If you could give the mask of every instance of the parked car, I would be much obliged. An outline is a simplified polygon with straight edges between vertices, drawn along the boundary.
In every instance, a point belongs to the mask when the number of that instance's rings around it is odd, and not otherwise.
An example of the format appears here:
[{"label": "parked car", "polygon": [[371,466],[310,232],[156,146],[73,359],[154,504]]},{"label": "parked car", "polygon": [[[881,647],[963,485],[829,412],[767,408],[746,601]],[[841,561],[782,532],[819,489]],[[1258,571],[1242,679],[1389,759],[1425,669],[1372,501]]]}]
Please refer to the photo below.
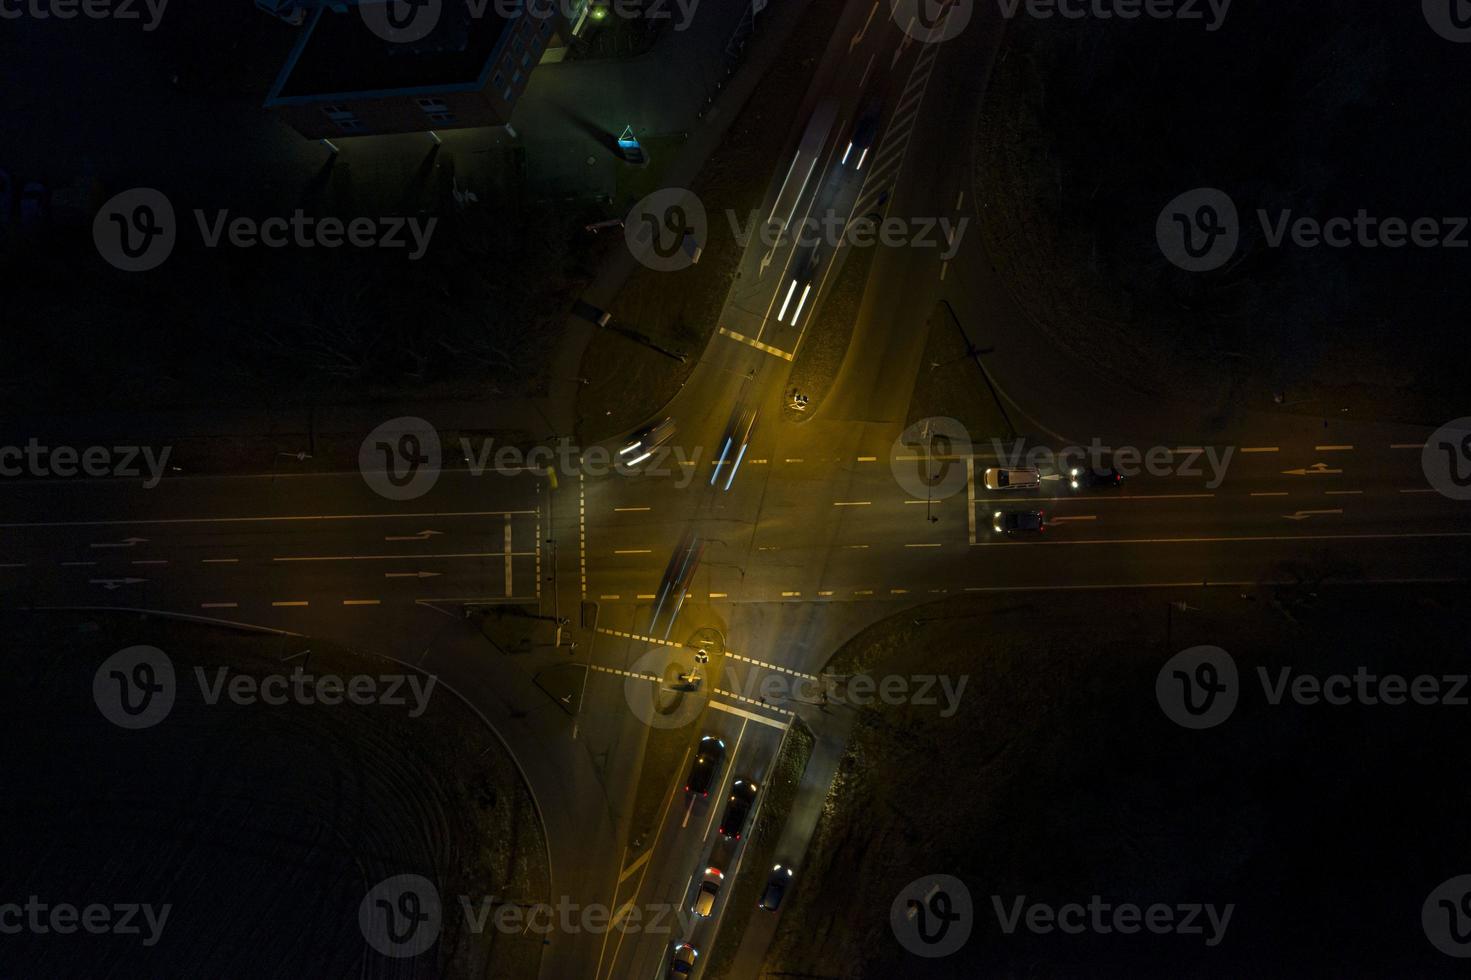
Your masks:
[{"label": "parked car", "polygon": [[745,825],[757,795],[758,787],[754,781],[738,778],[733,784],[719,828],[720,835],[725,839],[740,840]]},{"label": "parked car", "polygon": [[685,789],[687,795],[708,796],[709,788],[721,766],[725,751],[724,741],[712,735],[706,735],[700,740],[698,748]]},{"label": "parked car", "polygon": [[667,974],[667,980],[686,980],[693,972],[693,968],[699,953],[695,947],[688,943],[682,943],[675,946]]},{"label": "parked car", "polygon": [[713,908],[723,882],[724,875],[721,871],[713,867],[707,867],[697,892],[693,908],[696,915],[702,917],[708,917],[712,914]]},{"label": "parked car", "polygon": [[777,863],[772,869],[758,905],[760,909],[773,912],[778,910],[794,873],[791,867],[782,863]]},{"label": "parked car", "polygon": [[996,532],[1013,538],[1040,535],[1046,530],[1045,512],[1039,510],[1013,510],[1009,511],[996,511],[993,516],[993,528]]},{"label": "parked car", "polygon": [[986,489],[994,491],[1037,489],[1041,483],[1040,473],[1036,468],[1022,467],[1018,468],[988,468],[984,474],[984,482]]}]

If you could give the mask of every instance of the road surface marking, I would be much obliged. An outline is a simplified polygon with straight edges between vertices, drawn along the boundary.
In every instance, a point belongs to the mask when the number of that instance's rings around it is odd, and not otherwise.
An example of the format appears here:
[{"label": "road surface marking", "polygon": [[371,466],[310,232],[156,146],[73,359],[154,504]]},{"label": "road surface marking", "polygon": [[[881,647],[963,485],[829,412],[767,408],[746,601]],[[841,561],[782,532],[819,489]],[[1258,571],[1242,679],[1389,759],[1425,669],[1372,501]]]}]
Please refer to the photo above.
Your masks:
[{"label": "road surface marking", "polygon": [[237,603],[233,602],[205,602],[200,604],[200,608],[208,609],[223,608],[238,608]]},{"label": "road surface marking", "polygon": [[843,547],[856,550],[865,550],[871,547],[867,544],[850,544]]},{"label": "road surface marking", "polygon": [[1352,451],[1355,447],[1352,445],[1319,445],[1314,447],[1316,451],[1326,452],[1331,451]]},{"label": "road surface marking", "polygon": [[878,458],[874,456],[861,456],[857,458],[857,462],[875,462]]},{"label": "road surface marking", "polygon": [[655,675],[629,671],[624,669],[608,667],[595,664],[588,665],[594,670],[599,672],[612,674],[628,678],[642,679],[654,682],[658,682],[662,679]]},{"label": "road surface marking", "polygon": [[1098,545],[1119,544],[1190,544],[1235,542],[1250,543],[1289,541],[1371,540],[1463,538],[1471,538],[1471,532],[1410,532],[1406,533],[1313,534],[1295,535],[1261,535],[1234,537],[1163,538],[1063,540],[1024,542],[980,542],[974,547],[1030,547]]},{"label": "road surface marking", "polygon": [[756,349],[788,361],[793,361],[793,354],[735,332],[722,326],[718,328],[718,333],[739,342],[747,344]]},{"label": "road surface marking", "polygon": [[945,280],[948,267],[948,260],[946,261],[942,261],[942,264],[939,277],[941,281]]},{"label": "road surface marking", "polygon": [[655,594],[637,594],[636,598],[641,600],[654,599],[656,598]]},{"label": "road surface marking", "polygon": [[1360,490],[1331,490],[1325,491],[1325,495],[1362,495],[1364,491]]},{"label": "road surface marking", "polygon": [[825,590],[817,592],[820,597],[828,597],[834,594],[832,590]]},{"label": "road surface marking", "polygon": [[802,463],[805,461],[803,458],[786,458],[785,463],[791,464],[798,463],[796,464]]},{"label": "road surface marking", "polygon": [[621,872],[618,878],[620,884],[634,873],[648,861],[652,854],[652,847],[643,853],[643,855],[636,860]]},{"label": "road surface marking", "polygon": [[893,595],[903,595],[908,594],[908,589],[894,589],[892,588],[888,591]]},{"label": "road surface marking", "polygon": [[1283,491],[1275,491],[1271,492],[1253,492],[1249,495],[1252,497],[1272,497],[1287,496],[1289,492]]},{"label": "road surface marking", "polygon": [[272,607],[304,607],[309,605],[309,601],[272,601]]},{"label": "road surface marking", "polygon": [[380,605],[380,600],[376,599],[351,599],[342,601],[344,606],[373,606]]},{"label": "road surface marking", "polygon": [[941,543],[910,543],[903,546],[907,548],[941,548]]},{"label": "road surface marking", "polygon": [[734,660],[750,664],[774,671],[788,674],[808,680],[817,680],[818,678],[813,675],[797,671],[791,668],[763,661],[758,659],[737,654],[727,651],[725,656]]},{"label": "road surface marking", "polygon": [[785,598],[790,598],[801,597],[801,591],[784,591],[780,594]]},{"label": "road surface marking", "polygon": [[6,564],[0,564],[0,568],[21,568],[28,567],[28,563],[10,563]]},{"label": "road surface marking", "polygon": [[539,513],[534,510],[392,514],[387,513],[371,514],[269,516],[205,518],[115,519],[82,521],[29,522],[0,523],[0,528],[128,526],[133,525],[176,525],[356,520],[389,520],[423,518],[490,517],[508,514],[515,516],[530,516]]},{"label": "road surface marking", "polygon": [[651,549],[619,549],[614,551],[614,555],[628,555],[649,554],[651,553]]},{"label": "road surface marking", "polygon": [[939,505],[944,503],[945,498],[939,499],[910,499],[903,501],[907,505]]},{"label": "road surface marking", "polygon": [[1391,444],[1390,449],[1396,449],[1424,450],[1425,447],[1425,443],[1415,444],[1398,443],[1394,444]]},{"label": "road surface marking", "polygon": [[862,506],[869,506],[873,503],[870,501],[834,501],[833,506],[841,507]]},{"label": "road surface marking", "polygon": [[[724,704],[712,698],[708,703],[709,707],[783,730],[787,726],[783,723],[736,706]],[[766,704],[767,709],[790,715],[791,711]],[[739,698],[743,696],[733,694],[717,689],[715,694]],[[711,807],[711,814],[712,821],[716,807]]]},{"label": "road surface marking", "polygon": [[384,573],[385,578],[410,578],[421,579],[431,577],[437,577],[442,574],[437,572],[418,571],[414,572],[390,572]]},{"label": "road surface marking", "polygon": [[400,542],[429,540],[431,537],[443,534],[444,532],[433,530],[424,530],[412,535],[393,535],[384,537],[385,542]]},{"label": "road surface marking", "polygon": [[1283,515],[1287,520],[1301,521],[1314,516],[1324,516],[1343,515],[1343,509],[1315,509],[1313,510],[1299,510],[1291,515]]},{"label": "road surface marking", "polygon": [[[1213,499],[1218,495],[1214,493],[1181,493],[1177,494],[1135,495],[1122,494],[1118,495],[1105,494],[1089,495],[1085,498],[1091,503],[1106,503],[1131,501]],[[973,502],[984,504],[1012,504],[1021,501],[1041,501],[1048,502],[1073,501],[1081,499],[1078,495],[1042,497],[1027,495],[979,498]]]},{"label": "road surface marking", "polygon": [[1428,494],[1438,492],[1432,489],[1420,489],[1401,489],[1397,492],[1404,494]]},{"label": "road surface marking", "polygon": [[601,595],[600,598],[602,600],[617,600],[621,599],[621,596],[617,594],[610,594],[606,595]]},{"label": "road surface marking", "polygon": [[975,506],[976,502],[974,459],[966,459],[966,466],[967,481],[966,485],[967,495],[968,527],[969,544],[975,544],[977,535]]},{"label": "road surface marking", "polygon": [[[501,558],[506,556],[505,551],[497,552],[431,554],[407,556],[402,554],[384,555],[295,556],[283,556],[271,558],[273,562],[318,562],[341,561],[404,561],[411,556],[414,561],[437,559],[444,560],[470,558]],[[532,557],[536,552],[511,552],[514,557]]]},{"label": "road surface marking", "polygon": [[152,560],[134,560],[130,561],[130,564],[135,565],[165,565],[169,564],[169,560],[161,559],[154,559]]},{"label": "road surface marking", "polygon": [[[682,647],[682,643],[665,639],[608,628],[598,627],[595,632],[609,635],[665,646],[676,647]],[[652,596],[640,596],[640,598],[652,598]]]},{"label": "road surface marking", "polygon": [[629,512],[647,512],[652,509],[646,505],[641,507],[615,507],[614,511],[618,513]]},{"label": "road surface marking", "polygon": [[1240,450],[1243,453],[1272,453],[1280,451],[1280,447],[1245,447]]},{"label": "road surface marking", "polygon": [[722,592],[712,592],[707,596],[711,599],[727,598],[727,594]]},{"label": "road surface marking", "polygon": [[88,546],[93,549],[130,549],[141,543],[147,543],[149,539],[134,537],[130,537],[118,542],[112,542],[92,543]]},{"label": "road surface marking", "polygon": [[[585,473],[579,469],[578,482],[579,560],[580,598],[585,601],[588,593],[587,578],[587,528],[586,524]],[[538,524],[538,543],[537,547],[538,557],[540,553],[540,537]],[[538,596],[540,593],[540,577],[538,572]],[[509,567],[510,557],[507,558],[508,568],[507,574],[509,582]],[[506,550],[510,551],[509,539]],[[507,593],[511,593],[508,586]]]},{"label": "road surface marking", "polygon": [[1308,467],[1282,471],[1283,475],[1301,476],[1314,475],[1340,475],[1343,471],[1340,469],[1332,469],[1323,463],[1316,463]]},{"label": "road surface marking", "polygon": [[72,561],[68,562],[62,562],[59,564],[63,567],[86,567],[95,566],[100,563],[94,561]]}]

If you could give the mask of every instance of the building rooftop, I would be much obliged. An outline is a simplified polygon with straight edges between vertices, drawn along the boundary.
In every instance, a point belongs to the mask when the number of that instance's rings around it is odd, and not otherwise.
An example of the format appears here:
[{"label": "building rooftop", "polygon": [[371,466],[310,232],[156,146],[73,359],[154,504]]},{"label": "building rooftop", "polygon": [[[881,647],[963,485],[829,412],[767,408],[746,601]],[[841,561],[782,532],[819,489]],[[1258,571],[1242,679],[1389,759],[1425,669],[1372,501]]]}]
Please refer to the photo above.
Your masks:
[{"label": "building rooftop", "polygon": [[341,12],[325,8],[319,9],[302,30],[306,31],[282,70],[267,103],[416,89],[477,88],[510,22],[496,12],[495,2],[468,3],[463,0],[429,0],[416,17],[432,17],[435,6],[441,11],[432,29],[423,38],[409,42],[389,41],[374,31],[365,19],[374,13],[355,6]]}]

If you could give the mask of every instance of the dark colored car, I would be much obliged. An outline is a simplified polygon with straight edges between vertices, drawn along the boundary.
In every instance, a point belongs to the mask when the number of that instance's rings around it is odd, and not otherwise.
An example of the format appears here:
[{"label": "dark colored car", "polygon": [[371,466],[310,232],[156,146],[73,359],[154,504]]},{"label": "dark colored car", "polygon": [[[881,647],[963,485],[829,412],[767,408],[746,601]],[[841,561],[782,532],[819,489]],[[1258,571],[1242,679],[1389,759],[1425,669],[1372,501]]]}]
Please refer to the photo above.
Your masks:
[{"label": "dark colored car", "polygon": [[695,962],[699,954],[697,949],[688,943],[683,943],[675,947],[667,974],[667,980],[684,980],[692,974]]},{"label": "dark colored car", "polygon": [[579,299],[574,302],[572,311],[575,315],[600,327],[606,327],[611,318],[610,314],[598,307],[594,306]]},{"label": "dark colored car", "polygon": [[996,511],[993,516],[993,529],[998,533],[1011,537],[1022,537],[1042,534],[1046,529],[1045,512],[1038,510],[1014,510],[1012,511]]},{"label": "dark colored car", "polygon": [[720,825],[719,832],[724,839],[739,840],[757,795],[758,787],[752,780],[738,779],[733,784]]},{"label": "dark colored car", "polygon": [[1075,490],[1107,489],[1120,486],[1124,478],[1110,466],[1100,466],[1076,467],[1069,469],[1069,486]]},{"label": "dark colored car", "polygon": [[882,101],[876,98],[868,100],[858,117],[851,136],[840,161],[840,166],[845,167],[851,166],[856,172],[861,170],[874,144],[880,125],[882,109]]},{"label": "dark colored car", "polygon": [[768,876],[767,882],[758,905],[760,909],[773,912],[778,910],[793,875],[793,868],[778,862]]},{"label": "dark colored car", "polygon": [[685,789],[686,795],[708,796],[709,788],[720,768],[725,752],[725,744],[721,739],[708,735],[701,738]]}]

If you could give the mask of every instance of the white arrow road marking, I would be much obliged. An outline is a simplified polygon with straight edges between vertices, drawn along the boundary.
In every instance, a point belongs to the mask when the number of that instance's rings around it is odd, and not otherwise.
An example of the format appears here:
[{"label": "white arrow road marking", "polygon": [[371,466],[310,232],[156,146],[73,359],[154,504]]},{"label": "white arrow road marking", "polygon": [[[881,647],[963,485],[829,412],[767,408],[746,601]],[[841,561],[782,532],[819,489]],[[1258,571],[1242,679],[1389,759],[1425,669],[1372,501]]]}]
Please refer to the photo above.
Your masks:
[{"label": "white arrow road marking", "polygon": [[89,580],[89,584],[96,584],[101,585],[108,590],[115,590],[123,585],[145,583],[147,579],[132,577],[127,578],[109,579],[93,579]]},{"label": "white arrow road marking", "polygon": [[420,579],[439,576],[441,573],[437,572],[419,571],[417,572],[389,572],[385,573],[385,578],[418,578]]},{"label": "white arrow road marking", "polygon": [[877,10],[879,6],[879,0],[875,0],[875,2],[862,29],[858,32],[854,34],[850,44],[850,51],[862,42]]},{"label": "white arrow road marking", "polygon": [[1309,467],[1283,471],[1281,472],[1285,475],[1301,476],[1312,475],[1334,475],[1343,473],[1342,469],[1331,469],[1324,463],[1316,463]]},{"label": "white arrow road marking", "polygon": [[146,543],[149,539],[137,537],[130,537],[118,542],[112,542],[94,543],[90,544],[90,548],[97,549],[130,548],[142,543]]},{"label": "white arrow road marking", "polygon": [[390,542],[428,540],[431,536],[440,535],[445,533],[437,530],[425,530],[413,535],[385,536],[384,540]]},{"label": "white arrow road marking", "polygon": [[1324,515],[1342,515],[1343,509],[1316,509],[1314,510],[1300,510],[1291,515],[1283,515],[1287,519],[1297,521],[1301,521],[1313,516]]}]

